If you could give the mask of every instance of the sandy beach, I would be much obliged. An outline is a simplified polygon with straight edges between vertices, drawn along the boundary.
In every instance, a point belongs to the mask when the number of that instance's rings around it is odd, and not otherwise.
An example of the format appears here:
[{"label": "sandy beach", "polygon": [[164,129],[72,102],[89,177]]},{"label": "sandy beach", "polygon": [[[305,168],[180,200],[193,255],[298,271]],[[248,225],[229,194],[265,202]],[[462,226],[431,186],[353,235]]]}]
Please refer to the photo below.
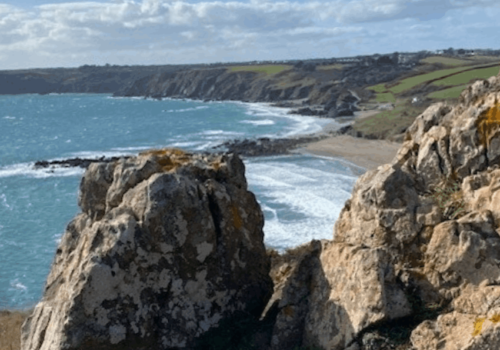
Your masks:
[{"label": "sandy beach", "polygon": [[371,140],[353,137],[346,135],[339,135],[330,137],[320,141],[311,143],[298,151],[318,155],[332,157],[339,157],[351,162],[368,170],[378,167],[380,165],[391,162],[402,144],[383,140]]},{"label": "sandy beach", "polygon": [[[392,161],[402,144],[385,140],[372,140],[345,135],[335,135],[319,141],[310,143],[305,147],[298,150],[298,152],[337,158],[342,158],[368,170],[372,169]],[[380,110],[371,110],[357,112],[354,119],[362,119],[380,113]],[[331,124],[325,126],[324,131],[330,131]]]}]

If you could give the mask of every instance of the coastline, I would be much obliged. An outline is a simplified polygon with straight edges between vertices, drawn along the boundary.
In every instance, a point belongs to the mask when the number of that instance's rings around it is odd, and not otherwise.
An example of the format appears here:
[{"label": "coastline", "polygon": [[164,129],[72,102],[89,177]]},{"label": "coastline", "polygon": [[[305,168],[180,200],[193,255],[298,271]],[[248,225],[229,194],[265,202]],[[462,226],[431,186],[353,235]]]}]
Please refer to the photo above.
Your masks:
[{"label": "coastline", "polygon": [[[326,138],[316,141],[309,142],[303,147],[293,150],[297,153],[314,155],[332,158],[340,158],[367,170],[371,170],[376,168],[381,165],[390,163],[396,155],[402,144],[397,142],[393,142],[388,140],[370,139],[343,134],[338,132],[338,128],[339,120],[333,119],[337,125],[331,123],[324,126],[323,130],[315,135],[327,135]],[[344,118],[345,123],[340,126],[345,126],[351,124],[357,119],[363,119],[381,111],[373,109],[358,112],[356,112],[354,117]]]},{"label": "coastline", "polygon": [[319,141],[307,144],[305,147],[297,149],[296,152],[320,156],[324,156],[332,158],[341,158],[367,170],[374,169],[383,164],[390,163],[397,153],[402,144],[383,140],[372,140],[354,137],[349,135],[335,135]]}]

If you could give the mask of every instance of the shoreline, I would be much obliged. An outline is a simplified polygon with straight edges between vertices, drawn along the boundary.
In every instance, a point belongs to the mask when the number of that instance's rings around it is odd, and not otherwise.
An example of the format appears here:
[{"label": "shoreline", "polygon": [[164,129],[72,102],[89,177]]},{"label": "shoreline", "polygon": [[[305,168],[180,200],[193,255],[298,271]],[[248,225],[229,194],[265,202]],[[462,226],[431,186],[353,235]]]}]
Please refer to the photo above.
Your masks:
[{"label": "shoreline", "polygon": [[354,137],[349,135],[333,135],[319,141],[309,143],[304,147],[295,150],[296,153],[307,154],[332,158],[339,158],[347,161],[367,170],[371,170],[376,168],[381,165],[389,163],[393,160],[401,146],[401,143],[392,142],[385,140],[372,140]]}]

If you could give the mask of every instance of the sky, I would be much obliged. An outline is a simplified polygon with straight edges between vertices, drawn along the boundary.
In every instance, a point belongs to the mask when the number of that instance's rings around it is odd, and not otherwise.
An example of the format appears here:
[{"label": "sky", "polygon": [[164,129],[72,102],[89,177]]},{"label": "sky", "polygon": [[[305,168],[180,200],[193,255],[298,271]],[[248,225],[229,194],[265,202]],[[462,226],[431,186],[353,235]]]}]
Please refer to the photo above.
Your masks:
[{"label": "sky", "polygon": [[0,69],[11,69],[57,67],[75,67],[87,64],[145,65],[150,64],[179,64],[343,57],[352,56],[453,48],[485,48],[500,49],[500,0],[279,0],[275,1],[261,0],[202,1],[190,0],[112,0],[104,1],[24,0],[0,0]]}]

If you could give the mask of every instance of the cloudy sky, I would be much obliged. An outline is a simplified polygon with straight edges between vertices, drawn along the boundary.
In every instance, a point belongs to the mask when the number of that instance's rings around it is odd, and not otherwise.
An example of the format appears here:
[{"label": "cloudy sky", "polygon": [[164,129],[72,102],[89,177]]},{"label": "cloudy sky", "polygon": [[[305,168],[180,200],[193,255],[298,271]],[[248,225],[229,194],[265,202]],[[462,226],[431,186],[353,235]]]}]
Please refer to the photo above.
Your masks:
[{"label": "cloudy sky", "polygon": [[106,0],[86,1],[43,0],[0,0],[0,69],[44,67],[73,67],[85,64],[165,64],[342,57],[366,54],[457,48],[489,48],[500,49],[500,0],[279,0],[275,1],[259,0],[204,1],[190,0]]}]

